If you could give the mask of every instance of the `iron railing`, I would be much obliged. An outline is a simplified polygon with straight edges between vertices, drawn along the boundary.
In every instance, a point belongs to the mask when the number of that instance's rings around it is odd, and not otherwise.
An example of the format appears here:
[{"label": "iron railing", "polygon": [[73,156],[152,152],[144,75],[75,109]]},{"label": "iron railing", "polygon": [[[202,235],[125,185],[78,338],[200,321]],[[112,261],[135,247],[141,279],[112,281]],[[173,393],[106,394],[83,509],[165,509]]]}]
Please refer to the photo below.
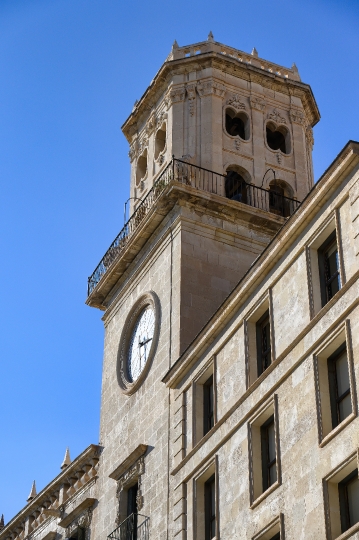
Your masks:
[{"label": "iron railing", "polygon": [[150,518],[137,513],[133,513],[119,525],[119,527],[112,532],[108,537],[109,540],[149,540],[149,522]]},{"label": "iron railing", "polygon": [[90,295],[119,254],[123,251],[144,218],[154,206],[164,190],[170,183],[175,182],[190,186],[199,190],[212,193],[285,217],[290,216],[300,204],[299,200],[285,197],[275,185],[269,190],[247,183],[237,175],[233,174],[224,175],[174,158],[166,167],[142,202],[136,209],[121,231],[112,243],[93,273],[88,279],[88,295]]}]

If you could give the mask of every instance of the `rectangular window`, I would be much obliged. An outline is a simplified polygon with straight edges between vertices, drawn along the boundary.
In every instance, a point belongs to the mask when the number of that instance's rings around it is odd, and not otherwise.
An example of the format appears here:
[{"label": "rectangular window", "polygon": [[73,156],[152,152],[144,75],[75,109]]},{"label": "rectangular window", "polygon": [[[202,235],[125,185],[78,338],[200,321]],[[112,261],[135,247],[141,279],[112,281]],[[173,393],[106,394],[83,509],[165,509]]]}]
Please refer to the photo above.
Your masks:
[{"label": "rectangular window", "polygon": [[271,540],[280,540],[280,533],[277,534],[270,539]]},{"label": "rectangular window", "polygon": [[328,303],[334,295],[338,292],[341,287],[340,271],[339,262],[338,245],[337,247],[336,231],[334,230],[327,239],[320,247],[318,251],[318,260],[320,277],[322,306]]},{"label": "rectangular window", "polygon": [[275,432],[274,415],[273,415],[260,427],[261,437],[261,446],[262,468],[262,474],[263,492],[267,490],[272,485],[277,481],[276,454]]},{"label": "rectangular window", "polygon": [[331,410],[332,424],[332,429],[339,425],[342,421],[352,413],[352,406],[348,360],[346,347],[345,344],[328,358],[328,372]]},{"label": "rectangular window", "polygon": [[359,522],[359,488],[358,469],[356,469],[345,478],[338,484],[339,496],[340,509],[341,527],[342,533],[346,531],[354,525]]},{"label": "rectangular window", "polygon": [[270,328],[270,322],[269,311],[268,309],[258,321],[256,325],[257,351],[257,357],[258,377],[268,368],[271,363],[271,351]]},{"label": "rectangular window", "polygon": [[[275,393],[253,416],[249,421],[248,426],[249,472],[250,486],[250,502],[252,508],[259,504],[265,497],[280,485],[281,481],[280,453],[279,446],[278,411],[278,399]],[[278,528],[264,538],[269,539],[280,531]]]},{"label": "rectangular window", "polygon": [[204,419],[203,436],[211,430],[214,425],[214,394],[213,375],[211,375],[203,385],[203,407]]},{"label": "rectangular window", "polygon": [[216,535],[216,511],[215,488],[215,475],[213,474],[205,483],[205,540],[212,540]]}]

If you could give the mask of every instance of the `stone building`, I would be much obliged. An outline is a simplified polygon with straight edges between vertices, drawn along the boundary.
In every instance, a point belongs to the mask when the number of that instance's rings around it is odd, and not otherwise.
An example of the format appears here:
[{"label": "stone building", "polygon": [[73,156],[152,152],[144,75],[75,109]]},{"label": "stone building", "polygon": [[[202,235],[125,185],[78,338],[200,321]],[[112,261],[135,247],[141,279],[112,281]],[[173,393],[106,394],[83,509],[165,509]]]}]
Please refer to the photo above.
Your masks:
[{"label": "stone building", "polygon": [[289,69],[261,59],[254,48],[250,55],[216,42],[211,33],[206,42],[180,48],[177,43],[122,127],[130,146],[131,173],[130,186],[131,216],[89,279],[87,305],[102,309],[105,328],[100,437],[100,445],[92,445],[72,462],[66,455],[61,472],[39,495],[33,489],[26,507],[0,530],[0,540],[106,539],[121,540],[198,540],[359,539],[358,421],[357,382],[359,375],[359,143],[350,141],[314,186],[312,167],[313,128],[320,116],[310,87],[301,81],[296,65]]}]

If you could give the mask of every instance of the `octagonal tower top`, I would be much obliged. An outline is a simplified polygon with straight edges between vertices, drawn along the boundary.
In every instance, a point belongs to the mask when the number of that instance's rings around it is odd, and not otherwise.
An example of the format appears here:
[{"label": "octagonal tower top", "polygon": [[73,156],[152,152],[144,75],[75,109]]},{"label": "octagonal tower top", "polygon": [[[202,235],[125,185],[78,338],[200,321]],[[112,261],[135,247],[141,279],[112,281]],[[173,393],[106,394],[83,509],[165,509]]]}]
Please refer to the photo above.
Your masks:
[{"label": "octagonal tower top", "polygon": [[[318,122],[320,115],[310,86],[302,82],[295,63],[290,69],[260,58],[255,48],[249,54],[215,41],[211,32],[206,41],[182,47],[175,41],[169,55],[121,128],[130,144],[132,211],[149,190],[173,155],[177,158],[183,158],[191,163],[223,174],[233,170],[249,183],[268,188],[274,177],[286,196],[303,199],[313,184],[312,155],[313,138],[312,127]],[[265,175],[269,168],[272,174]]]}]

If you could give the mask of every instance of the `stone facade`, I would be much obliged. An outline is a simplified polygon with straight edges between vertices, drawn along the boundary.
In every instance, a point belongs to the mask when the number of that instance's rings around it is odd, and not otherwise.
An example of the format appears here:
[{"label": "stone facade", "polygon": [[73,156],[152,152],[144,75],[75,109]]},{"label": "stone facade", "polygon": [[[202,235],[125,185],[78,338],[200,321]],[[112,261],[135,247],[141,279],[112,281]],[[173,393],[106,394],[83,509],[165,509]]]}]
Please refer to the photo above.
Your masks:
[{"label": "stone facade", "polygon": [[[79,527],[92,540],[111,538],[123,540],[118,529],[129,514],[131,489],[137,485],[138,538],[162,540],[253,539],[312,539],[359,538],[359,523],[342,532],[337,485],[358,466],[357,382],[359,375],[359,345],[358,268],[359,246],[359,144],[350,141],[314,187],[312,171],[312,127],[320,117],[309,86],[301,82],[295,65],[290,70],[260,59],[255,50],[249,55],[215,42],[211,33],[207,42],[182,47],[175,43],[169,56],[122,128],[130,144],[132,211],[136,210],[116,246],[111,247],[95,271],[87,303],[104,311],[105,334],[99,447],[90,446],[0,531],[0,540],[72,538],[79,540]],[[119,363],[123,361],[122,347],[134,308],[152,298],[157,335],[143,377],[128,391],[119,378]],[[326,359],[346,343],[351,413],[332,428]],[[323,303],[320,260],[322,245],[335,235],[340,289]],[[274,431],[275,477],[264,489],[263,428],[270,421]],[[259,370],[258,328],[264,317],[268,317],[270,360],[263,370]],[[229,198],[225,188],[227,170],[236,171],[245,181],[247,199]],[[296,212],[280,212],[273,198],[273,179],[292,205],[307,196]],[[204,397],[207,380],[213,380],[213,417],[210,429],[204,429]],[[214,474],[213,534],[207,532],[207,484]],[[267,126],[283,135],[283,152],[268,147]],[[226,113],[243,123],[243,135],[229,136],[226,126]],[[268,202],[259,205],[259,195]],[[172,153],[182,161],[171,161]],[[196,183],[199,177],[207,183]]]}]

